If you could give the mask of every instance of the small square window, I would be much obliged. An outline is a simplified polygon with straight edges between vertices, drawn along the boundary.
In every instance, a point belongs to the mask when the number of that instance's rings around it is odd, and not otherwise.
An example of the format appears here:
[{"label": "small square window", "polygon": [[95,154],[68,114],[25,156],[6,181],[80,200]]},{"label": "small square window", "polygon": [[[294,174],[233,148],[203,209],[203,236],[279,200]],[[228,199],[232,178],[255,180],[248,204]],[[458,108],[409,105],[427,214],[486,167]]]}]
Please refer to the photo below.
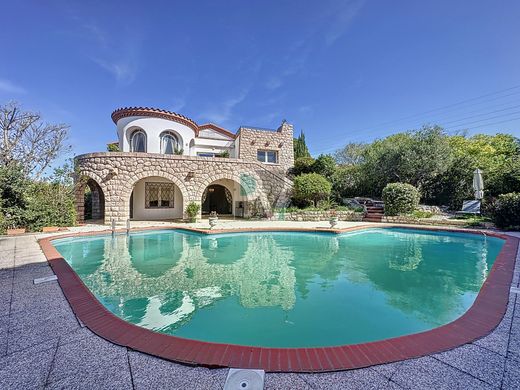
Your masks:
[{"label": "small square window", "polygon": [[278,153],[277,151],[267,150],[258,150],[257,153],[257,160],[264,163],[276,164],[278,161]]}]

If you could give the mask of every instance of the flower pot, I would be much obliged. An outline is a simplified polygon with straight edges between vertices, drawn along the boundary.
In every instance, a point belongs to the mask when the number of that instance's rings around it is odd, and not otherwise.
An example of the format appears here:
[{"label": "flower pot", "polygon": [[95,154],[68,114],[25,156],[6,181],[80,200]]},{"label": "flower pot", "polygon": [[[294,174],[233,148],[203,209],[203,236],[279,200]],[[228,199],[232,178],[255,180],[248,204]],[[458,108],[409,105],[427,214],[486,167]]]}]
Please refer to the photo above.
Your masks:
[{"label": "flower pot", "polygon": [[24,228],[15,228],[13,229],[7,229],[7,235],[17,235],[26,233],[26,229]]},{"label": "flower pot", "polygon": [[213,229],[216,225],[218,221],[218,217],[209,217],[209,221],[210,229]]},{"label": "flower pot", "polygon": [[333,228],[338,224],[338,217],[331,217],[329,220],[330,227]]}]

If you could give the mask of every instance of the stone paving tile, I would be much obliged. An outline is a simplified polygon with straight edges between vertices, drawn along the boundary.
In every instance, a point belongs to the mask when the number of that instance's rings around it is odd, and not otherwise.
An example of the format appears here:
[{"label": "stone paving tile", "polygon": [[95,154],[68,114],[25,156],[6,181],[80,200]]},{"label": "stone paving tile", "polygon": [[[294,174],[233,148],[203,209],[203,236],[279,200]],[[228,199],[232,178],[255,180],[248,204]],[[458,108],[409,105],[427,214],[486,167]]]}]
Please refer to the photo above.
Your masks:
[{"label": "stone paving tile", "polygon": [[509,359],[511,358],[516,360],[520,362],[520,318],[516,317],[512,324],[509,342],[507,358]]},{"label": "stone paving tile", "polygon": [[313,389],[300,375],[292,373],[266,373],[265,377],[264,386],[264,390],[274,390],[295,389],[304,390]]},{"label": "stone paving tile", "polygon": [[396,371],[403,363],[402,361],[398,362],[373,366],[371,368],[387,378],[391,378],[392,376]]},{"label": "stone paving tile", "polygon": [[8,350],[8,354],[52,339],[58,339],[62,334],[67,333],[79,328],[79,324],[69,308],[59,311],[54,307],[52,311],[46,310],[38,312],[21,312],[10,315]]},{"label": "stone paving tile", "polygon": [[87,337],[76,342],[59,345],[56,354],[53,365],[48,378],[49,388],[100,388],[132,388],[126,348],[117,346],[98,337]]},{"label": "stone paving tile", "polygon": [[60,346],[63,345],[79,341],[89,337],[100,337],[96,335],[86,327],[81,327],[69,333],[64,334],[60,337],[59,342]]},{"label": "stone paving tile", "polygon": [[14,271],[14,284],[23,284],[34,285],[32,281],[36,278],[44,277],[54,275],[53,271],[47,263],[32,263],[34,264],[29,264],[17,266]]},{"label": "stone paving tile", "polygon": [[8,331],[9,317],[7,316],[0,316],[0,357],[7,355],[8,337]]},{"label": "stone paving tile", "polygon": [[11,314],[18,313],[23,311],[32,312],[40,312],[46,310],[52,310],[58,312],[63,312],[67,311],[73,313],[59,285],[56,281],[36,285],[22,286],[15,286],[12,293],[11,310]]},{"label": "stone paving tile", "polygon": [[309,374],[300,374],[301,377],[312,387],[323,389],[384,389],[388,387],[389,380],[375,371],[369,368],[364,369],[333,372],[329,373]]},{"label": "stone paving tile", "polygon": [[480,347],[470,344],[457,348],[449,351],[434,355],[433,357],[440,360],[485,382],[497,387],[500,385],[505,364],[505,357],[496,353],[492,352]]},{"label": "stone paving tile", "polygon": [[182,389],[189,374],[195,367],[182,365],[137,352],[133,351],[129,351],[129,360],[132,373],[133,382],[136,390],[144,390],[148,389],[152,390],[165,388],[176,389]]},{"label": "stone paving tile", "polygon": [[506,357],[509,340],[509,335],[511,324],[511,320],[503,320],[499,325],[491,334],[480,339],[472,343],[473,344],[487,349],[494,352]]},{"label": "stone paving tile", "polygon": [[57,341],[41,344],[23,351],[11,354],[0,359],[0,389],[42,389],[50,369],[52,361],[56,351]]},{"label": "stone paving tile", "polygon": [[392,382],[406,389],[432,389],[439,390],[443,389],[450,390],[486,389],[491,388],[491,386],[472,376],[448,365],[431,357],[422,358],[405,361],[392,376]]},{"label": "stone paving tile", "polygon": [[197,367],[187,373],[187,379],[184,383],[184,389],[202,390],[211,389],[222,389],[225,383],[226,378],[228,374],[229,369],[225,368],[217,369],[210,369],[202,367]]},{"label": "stone paving tile", "polygon": [[502,385],[502,389],[520,389],[520,362],[509,359],[506,362],[504,375]]}]

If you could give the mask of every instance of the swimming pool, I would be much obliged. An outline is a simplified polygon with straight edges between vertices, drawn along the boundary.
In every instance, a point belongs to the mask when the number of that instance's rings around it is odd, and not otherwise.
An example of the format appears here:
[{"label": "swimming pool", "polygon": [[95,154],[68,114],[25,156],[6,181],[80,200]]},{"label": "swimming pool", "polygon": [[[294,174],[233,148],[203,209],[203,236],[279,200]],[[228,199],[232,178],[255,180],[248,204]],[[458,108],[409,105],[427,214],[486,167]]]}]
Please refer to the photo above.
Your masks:
[{"label": "swimming pool", "polygon": [[357,344],[392,338],[429,330],[451,322],[465,313],[474,301],[504,243],[500,238],[472,234],[391,228],[387,229],[367,229],[339,234],[311,232],[247,232],[209,235],[181,230],[139,232],[128,235],[79,237],[56,240],[52,243],[98,300],[111,312],[125,321],[154,331],[189,339],[218,343],[280,348],[325,347]]}]

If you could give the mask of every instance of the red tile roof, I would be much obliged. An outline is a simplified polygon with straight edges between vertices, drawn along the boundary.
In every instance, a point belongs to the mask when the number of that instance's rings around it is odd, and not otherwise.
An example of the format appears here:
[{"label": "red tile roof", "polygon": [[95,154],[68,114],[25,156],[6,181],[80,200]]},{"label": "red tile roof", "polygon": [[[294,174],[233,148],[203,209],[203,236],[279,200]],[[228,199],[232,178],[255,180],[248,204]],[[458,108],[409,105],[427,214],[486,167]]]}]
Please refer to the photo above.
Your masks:
[{"label": "red tile roof", "polygon": [[205,129],[211,129],[232,138],[236,138],[235,134],[221,127],[211,123],[204,124],[199,126],[195,121],[181,114],[170,111],[155,108],[145,107],[123,107],[115,110],[111,115],[112,119],[116,124],[121,118],[136,116],[145,116],[170,120],[184,125],[191,128],[195,133],[198,136],[199,131]]}]

